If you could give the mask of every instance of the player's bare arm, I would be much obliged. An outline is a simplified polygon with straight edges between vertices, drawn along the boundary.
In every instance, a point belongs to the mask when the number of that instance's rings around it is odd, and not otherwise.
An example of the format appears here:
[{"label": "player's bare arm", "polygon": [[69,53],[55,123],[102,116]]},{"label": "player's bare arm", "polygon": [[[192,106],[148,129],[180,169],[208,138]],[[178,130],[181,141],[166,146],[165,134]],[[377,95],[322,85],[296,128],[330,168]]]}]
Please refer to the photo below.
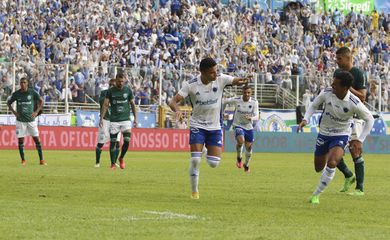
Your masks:
[{"label": "player's bare arm", "polygon": [[178,103],[182,101],[184,99],[181,95],[177,94],[172,98],[172,99],[169,104],[169,106],[174,113],[175,111],[175,115],[176,119],[180,119],[181,116],[182,118],[182,112],[180,111]]},{"label": "player's bare arm", "polygon": [[129,102],[132,109],[132,111],[134,116],[134,120],[133,124],[135,128],[136,127],[138,126],[137,113],[137,109],[135,105],[134,100],[130,100]]},{"label": "player's bare arm", "polygon": [[297,132],[300,132],[303,128],[303,127],[307,125],[307,121],[306,120],[302,120],[300,124],[299,124],[297,128]]},{"label": "player's bare arm", "polygon": [[105,98],[103,105],[101,109],[100,116],[99,126],[102,127],[103,127],[103,120],[108,109],[109,105],[109,99],[107,98]]},{"label": "player's bare arm", "polygon": [[250,74],[249,76],[243,77],[235,77],[233,80],[232,84],[233,86],[235,85],[239,85],[237,86],[241,85],[248,84],[250,80],[252,77]]}]

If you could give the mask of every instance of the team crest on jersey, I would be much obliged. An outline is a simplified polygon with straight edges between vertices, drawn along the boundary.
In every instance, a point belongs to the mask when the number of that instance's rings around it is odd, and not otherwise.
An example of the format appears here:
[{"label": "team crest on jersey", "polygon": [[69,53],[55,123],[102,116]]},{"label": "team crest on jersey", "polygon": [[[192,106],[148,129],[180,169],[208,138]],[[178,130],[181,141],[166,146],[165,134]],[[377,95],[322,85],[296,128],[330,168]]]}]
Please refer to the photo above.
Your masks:
[{"label": "team crest on jersey", "polygon": [[218,88],[217,87],[213,87],[212,91],[213,89],[213,92],[217,92]]},{"label": "team crest on jersey", "polygon": [[197,91],[195,95],[200,95],[199,91],[198,93]]},{"label": "team crest on jersey", "polygon": [[116,104],[117,101],[115,100],[113,100],[113,104]]},{"label": "team crest on jersey", "polygon": [[350,110],[349,109],[345,107],[344,109],[343,107],[343,111],[346,113]]},{"label": "team crest on jersey", "polygon": [[252,107],[252,105],[247,106],[251,109]]},{"label": "team crest on jersey", "polygon": [[27,97],[28,100],[31,100],[31,96],[29,94]]},{"label": "team crest on jersey", "polygon": [[282,132],[286,131],[286,125],[282,118],[278,116],[275,114],[273,114],[266,119],[263,124],[263,131],[278,132]]},{"label": "team crest on jersey", "polygon": [[129,96],[128,95],[127,93],[124,93],[123,96],[125,99]]}]

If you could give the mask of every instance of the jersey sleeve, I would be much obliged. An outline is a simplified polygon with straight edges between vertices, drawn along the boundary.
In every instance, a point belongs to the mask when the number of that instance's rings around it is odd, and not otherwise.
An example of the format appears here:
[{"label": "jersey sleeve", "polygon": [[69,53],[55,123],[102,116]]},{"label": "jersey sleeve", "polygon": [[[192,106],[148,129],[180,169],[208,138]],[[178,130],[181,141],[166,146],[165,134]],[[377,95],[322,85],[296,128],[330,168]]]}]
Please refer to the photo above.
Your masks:
[{"label": "jersey sleeve", "polygon": [[358,135],[358,140],[363,143],[366,137],[370,132],[374,124],[374,119],[371,113],[363,103],[359,101],[356,107],[356,109],[355,111],[359,118],[364,120],[365,122],[361,133],[359,137]]},{"label": "jersey sleeve", "polygon": [[40,96],[34,89],[32,92],[34,101],[38,101],[37,102],[40,100]]},{"label": "jersey sleeve", "polygon": [[220,81],[221,79],[221,83],[223,86],[221,87],[225,87],[227,85],[231,85],[233,83],[234,77],[224,74],[221,74],[219,77]]},{"label": "jersey sleeve", "polygon": [[304,121],[305,119],[308,124],[310,118],[322,103],[324,103],[326,99],[326,96],[329,91],[330,90],[326,89],[322,91],[321,92],[314,100],[309,106],[309,107],[306,111],[305,115],[303,119]]},{"label": "jersey sleeve", "polygon": [[362,72],[362,71],[358,70],[360,69],[355,69],[356,73],[354,75],[354,86],[353,86],[355,90],[357,90],[366,89],[364,76]]},{"label": "jersey sleeve", "polygon": [[189,92],[189,83],[187,82],[183,82],[183,86],[182,87],[179,91],[178,94],[184,98],[186,98],[188,96]]},{"label": "jersey sleeve", "polygon": [[15,100],[16,102],[15,92],[8,98],[7,103],[9,105],[11,105]]}]

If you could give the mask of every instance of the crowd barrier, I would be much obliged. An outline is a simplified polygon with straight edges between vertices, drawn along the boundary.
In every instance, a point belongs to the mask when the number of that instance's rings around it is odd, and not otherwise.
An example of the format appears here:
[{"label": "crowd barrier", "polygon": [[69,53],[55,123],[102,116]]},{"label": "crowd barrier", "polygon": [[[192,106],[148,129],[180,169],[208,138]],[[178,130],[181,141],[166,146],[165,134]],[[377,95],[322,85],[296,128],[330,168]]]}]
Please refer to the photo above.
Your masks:
[{"label": "crowd barrier", "polygon": [[[132,133],[131,141],[129,151],[189,151],[189,130],[167,129],[133,128]],[[43,148],[46,150],[94,150],[96,146],[97,136],[97,128],[93,127],[54,127],[42,126],[40,129],[40,136]],[[313,153],[317,134],[315,133],[274,132],[256,132],[253,152],[302,152]],[[364,148],[364,153],[386,154],[390,154],[390,135],[369,135],[365,141]],[[0,149],[17,149],[17,139],[15,133],[15,126],[2,126],[0,133]],[[224,152],[235,152],[235,140],[233,131],[225,131],[224,140]],[[31,137],[27,137],[25,143],[26,149],[34,149],[35,145]],[[103,148],[107,151],[109,143],[107,143]]]}]

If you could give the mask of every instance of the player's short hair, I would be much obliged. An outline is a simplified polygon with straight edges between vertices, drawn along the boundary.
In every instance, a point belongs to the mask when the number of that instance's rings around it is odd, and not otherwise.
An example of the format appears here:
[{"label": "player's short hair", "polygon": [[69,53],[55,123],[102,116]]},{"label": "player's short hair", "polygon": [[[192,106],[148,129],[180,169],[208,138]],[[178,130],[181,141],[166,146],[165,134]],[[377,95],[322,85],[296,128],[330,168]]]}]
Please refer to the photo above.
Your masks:
[{"label": "player's short hair", "polygon": [[23,77],[20,79],[20,83],[22,81],[27,81],[27,83],[29,83],[29,79],[25,77]]},{"label": "player's short hair", "polygon": [[201,72],[209,69],[217,65],[217,64],[213,58],[204,58],[200,63],[200,64],[199,68]]},{"label": "player's short hair", "polygon": [[251,89],[252,90],[251,86],[247,85],[244,85],[242,89],[243,92],[248,89]]},{"label": "player's short hair", "polygon": [[347,55],[352,53],[350,49],[347,47],[343,47],[339,48],[336,52],[336,55]]},{"label": "player's short hair", "polygon": [[334,78],[336,78],[340,80],[340,82],[341,86],[349,88],[351,87],[354,79],[352,74],[350,72],[346,71],[339,71],[335,73]]},{"label": "player's short hair", "polygon": [[119,72],[118,74],[117,72],[116,79],[122,78],[125,78],[125,74],[123,72]]}]

